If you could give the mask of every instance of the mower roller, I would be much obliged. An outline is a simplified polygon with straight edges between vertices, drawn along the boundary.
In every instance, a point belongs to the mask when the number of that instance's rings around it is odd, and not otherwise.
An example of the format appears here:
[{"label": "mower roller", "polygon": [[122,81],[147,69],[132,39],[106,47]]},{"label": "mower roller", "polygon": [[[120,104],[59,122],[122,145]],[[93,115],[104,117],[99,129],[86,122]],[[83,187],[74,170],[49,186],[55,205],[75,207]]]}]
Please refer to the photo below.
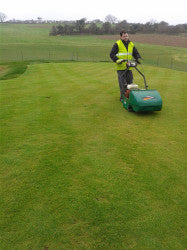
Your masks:
[{"label": "mower roller", "polygon": [[137,70],[139,74],[143,77],[145,86],[145,89],[140,89],[139,90],[138,85],[131,83],[133,84],[128,84],[126,89],[125,90],[123,95],[123,99],[122,103],[124,108],[129,111],[140,112],[159,111],[162,109],[162,100],[160,95],[158,91],[154,89],[149,90],[146,81],[144,74],[137,68],[137,62],[133,61],[124,60],[122,61],[126,63],[126,72],[129,68],[133,68]]}]

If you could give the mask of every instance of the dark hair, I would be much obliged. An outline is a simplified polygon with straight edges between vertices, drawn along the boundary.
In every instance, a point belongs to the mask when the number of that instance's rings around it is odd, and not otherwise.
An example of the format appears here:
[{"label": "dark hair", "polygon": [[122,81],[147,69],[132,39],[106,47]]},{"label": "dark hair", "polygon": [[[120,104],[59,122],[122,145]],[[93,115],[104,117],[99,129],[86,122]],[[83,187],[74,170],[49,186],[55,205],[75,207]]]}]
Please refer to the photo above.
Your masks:
[{"label": "dark hair", "polygon": [[122,36],[122,35],[127,33],[127,31],[123,30],[120,32],[120,36]]}]

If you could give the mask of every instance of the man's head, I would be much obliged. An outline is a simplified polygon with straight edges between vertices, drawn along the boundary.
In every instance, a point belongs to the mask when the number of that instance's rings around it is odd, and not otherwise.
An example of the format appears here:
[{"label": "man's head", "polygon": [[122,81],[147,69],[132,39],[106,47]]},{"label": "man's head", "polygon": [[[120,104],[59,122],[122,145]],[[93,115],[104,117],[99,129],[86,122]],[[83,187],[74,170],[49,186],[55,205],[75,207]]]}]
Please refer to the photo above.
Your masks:
[{"label": "man's head", "polygon": [[123,30],[120,32],[120,36],[121,40],[125,41],[126,43],[129,39],[129,37],[127,32]]}]

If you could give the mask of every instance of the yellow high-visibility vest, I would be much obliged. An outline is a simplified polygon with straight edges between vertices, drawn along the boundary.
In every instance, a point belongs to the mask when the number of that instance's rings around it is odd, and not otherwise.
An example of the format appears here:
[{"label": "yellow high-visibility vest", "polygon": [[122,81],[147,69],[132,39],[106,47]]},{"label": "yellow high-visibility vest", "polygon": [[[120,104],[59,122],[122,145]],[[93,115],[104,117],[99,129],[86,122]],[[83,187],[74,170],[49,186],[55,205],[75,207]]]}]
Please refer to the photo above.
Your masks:
[{"label": "yellow high-visibility vest", "polygon": [[[116,42],[118,46],[118,53],[116,55],[119,59],[132,60],[133,58],[132,54],[133,52],[134,45],[131,41],[128,45],[128,52],[125,46],[122,41],[123,40],[119,40]],[[121,64],[116,64],[117,68],[117,70],[125,70],[126,68],[126,62],[122,62]],[[129,68],[130,71],[133,68]]]}]

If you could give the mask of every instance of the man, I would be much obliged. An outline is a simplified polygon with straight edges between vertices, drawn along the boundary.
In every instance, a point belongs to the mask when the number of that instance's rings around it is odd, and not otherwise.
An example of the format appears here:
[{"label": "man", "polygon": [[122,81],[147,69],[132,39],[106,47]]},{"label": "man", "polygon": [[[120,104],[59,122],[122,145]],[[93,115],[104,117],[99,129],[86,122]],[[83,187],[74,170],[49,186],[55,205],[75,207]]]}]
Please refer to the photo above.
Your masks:
[{"label": "man", "polygon": [[134,45],[130,40],[129,42],[129,37],[127,32],[123,30],[123,31],[120,32],[120,40],[119,40],[114,44],[110,53],[110,58],[116,63],[117,69],[118,77],[120,92],[120,100],[122,103],[123,97],[123,95],[127,87],[127,85],[132,83],[133,82],[133,78],[132,69],[130,68],[126,72],[126,62],[122,62],[122,60],[132,60],[133,58],[134,57],[138,64],[139,63],[140,63],[139,59],[141,59],[141,57]]}]

